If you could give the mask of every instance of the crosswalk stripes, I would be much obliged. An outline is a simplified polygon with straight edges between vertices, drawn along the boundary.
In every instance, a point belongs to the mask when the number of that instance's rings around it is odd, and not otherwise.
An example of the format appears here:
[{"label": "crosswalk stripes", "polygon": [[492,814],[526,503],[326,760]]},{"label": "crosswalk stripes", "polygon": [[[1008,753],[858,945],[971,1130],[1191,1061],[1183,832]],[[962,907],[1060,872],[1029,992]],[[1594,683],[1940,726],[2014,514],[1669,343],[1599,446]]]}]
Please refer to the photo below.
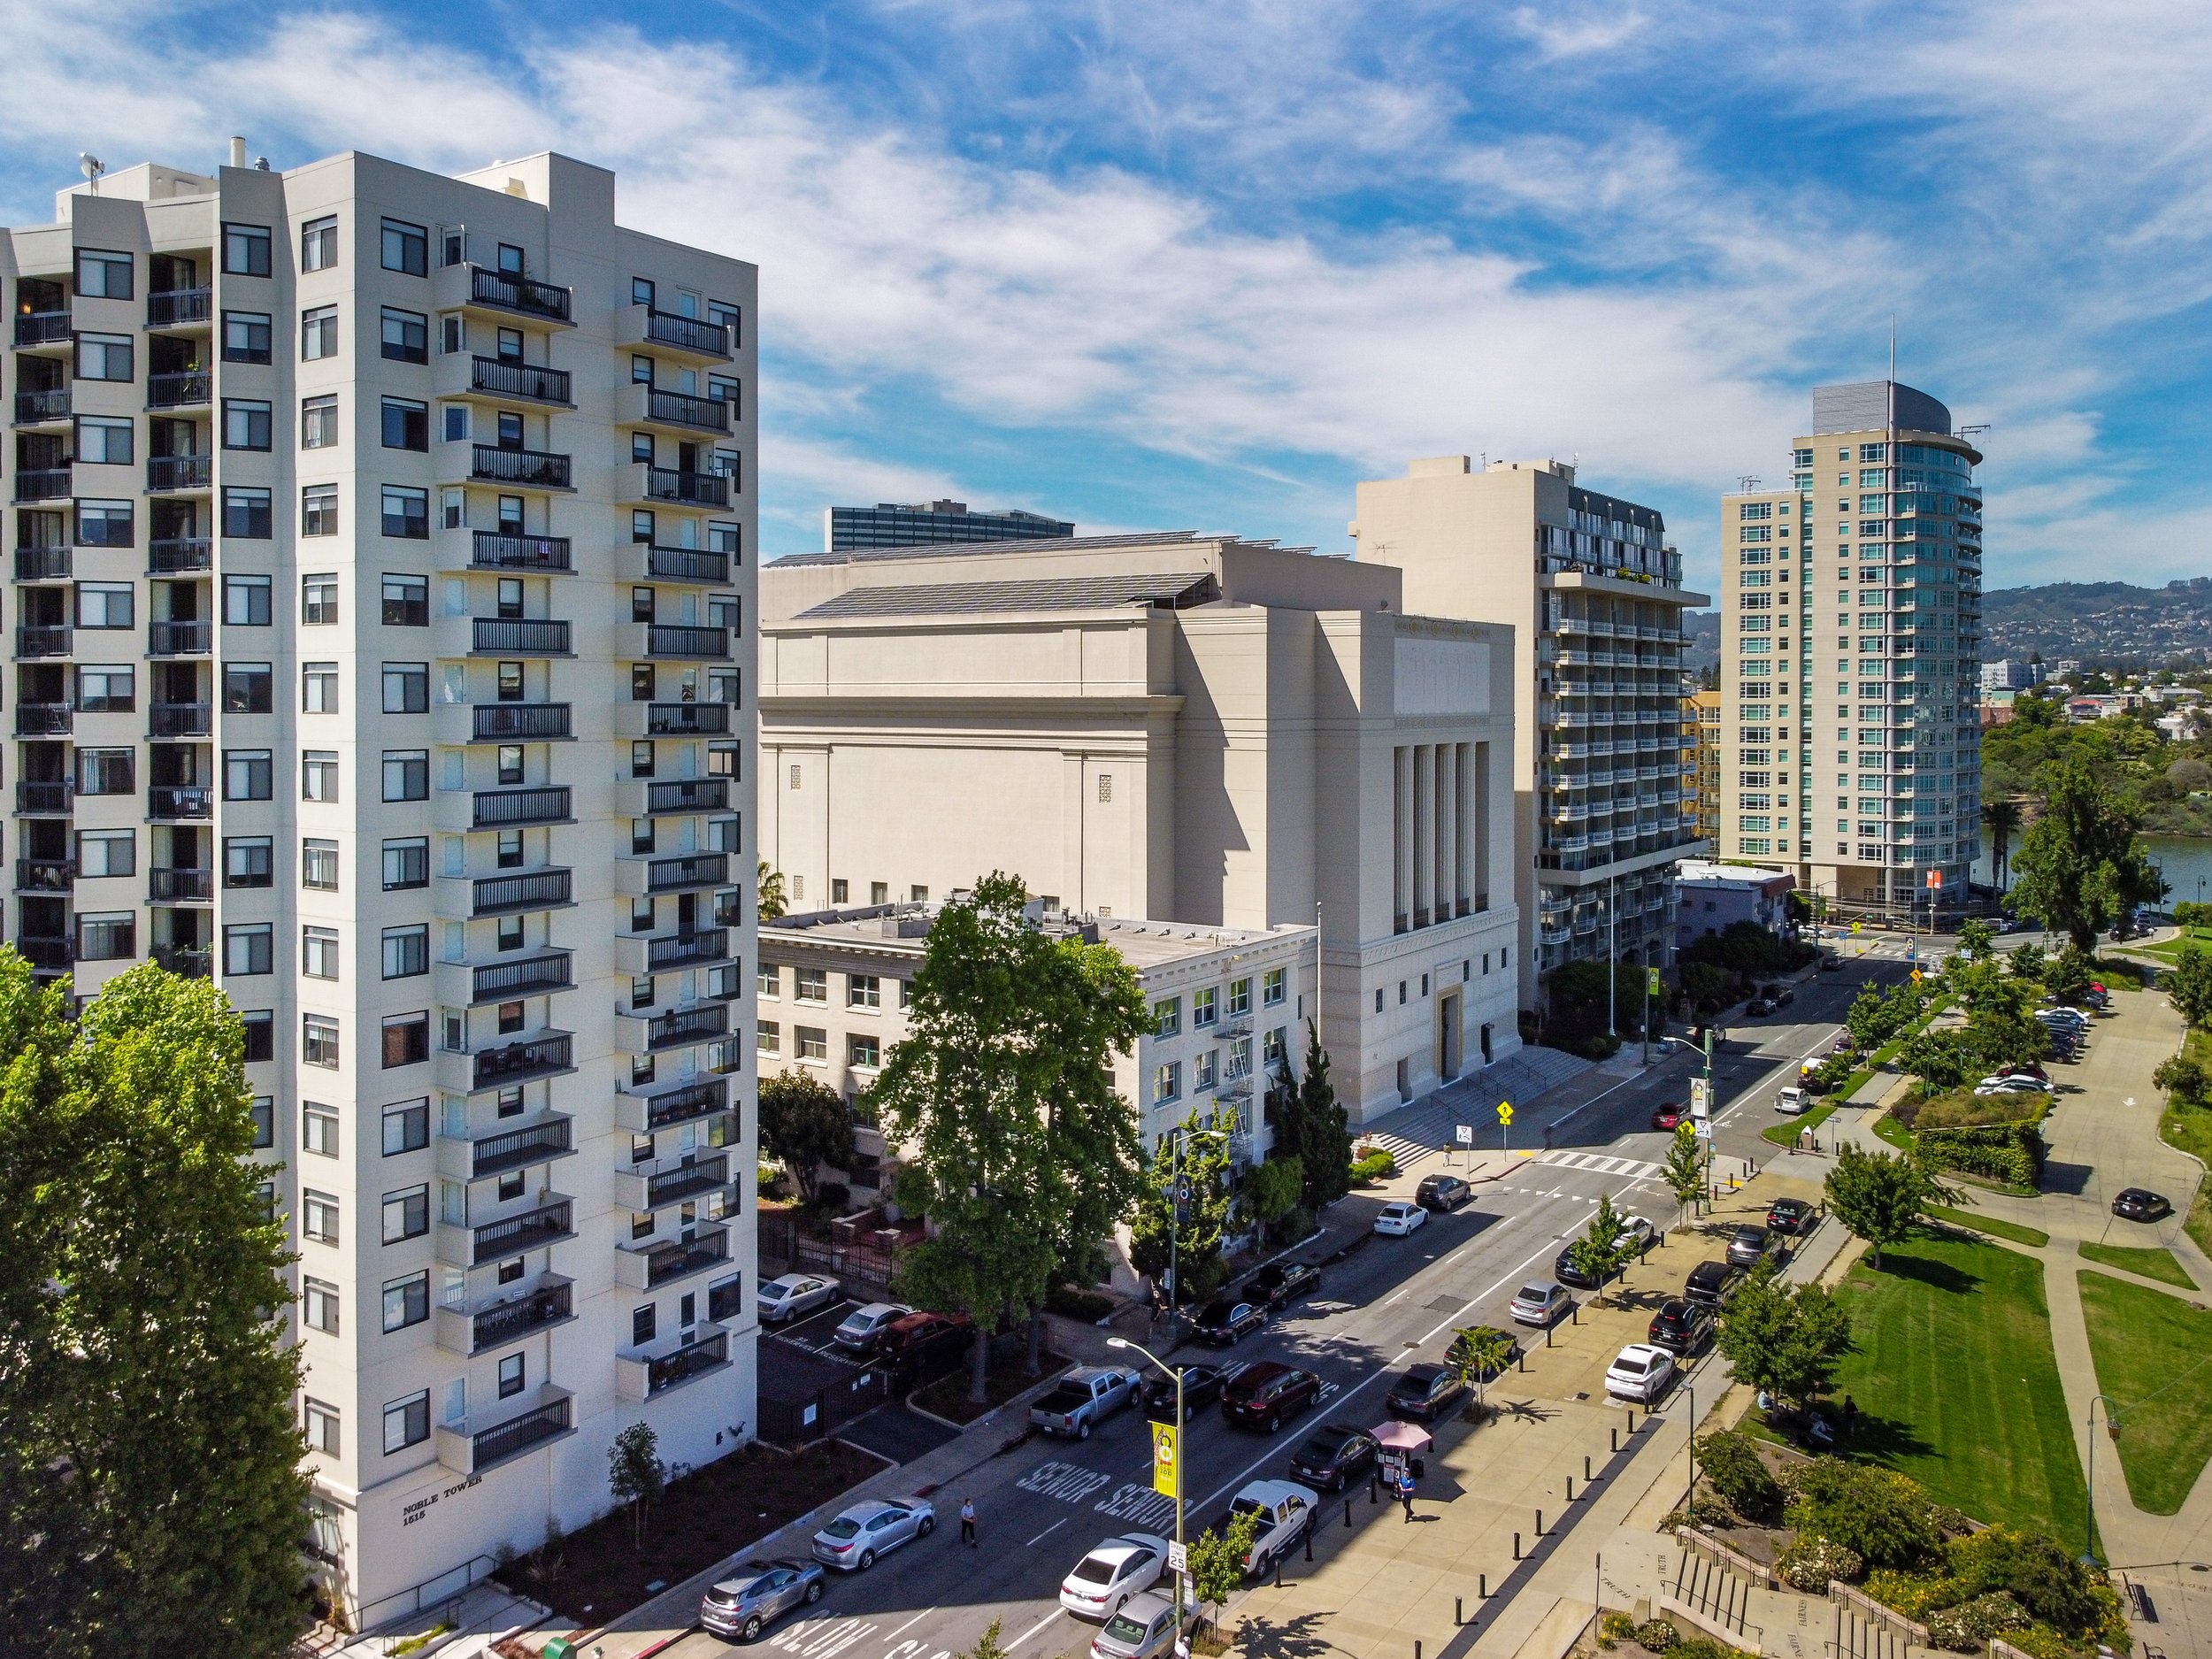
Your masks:
[{"label": "crosswalk stripes", "polygon": [[1554,1150],[1541,1155],[1538,1161],[1541,1164],[1617,1175],[1628,1175],[1639,1179],[1655,1179],[1663,1173],[1662,1166],[1645,1161],[1595,1154]]}]

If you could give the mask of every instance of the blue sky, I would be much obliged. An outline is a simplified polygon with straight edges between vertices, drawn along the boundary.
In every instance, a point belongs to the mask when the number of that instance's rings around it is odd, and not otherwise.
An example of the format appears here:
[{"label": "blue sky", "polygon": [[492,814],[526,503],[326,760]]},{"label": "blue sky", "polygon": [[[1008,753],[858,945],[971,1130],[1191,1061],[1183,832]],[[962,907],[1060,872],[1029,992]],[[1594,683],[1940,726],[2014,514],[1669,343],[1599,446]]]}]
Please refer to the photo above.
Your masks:
[{"label": "blue sky", "polygon": [[841,4],[196,6],[188,0],[0,0],[10,88],[0,103],[0,220],[43,223],[80,151],[207,166],[234,130],[280,167],[351,147],[450,171],[554,147],[617,169],[624,220],[762,265],[763,543],[770,555],[818,547],[825,504],[938,495],[1052,512],[1093,528],[1194,526],[1344,550],[1354,484],[1431,453],[1578,457],[1587,482],[1662,506],[1696,581],[1713,572],[1720,492],[1747,472],[1778,480],[1816,383],[1881,374],[1898,317],[1900,376],[1988,424],[1989,585],[2085,578],[2151,581],[2212,571],[2212,9],[2116,3],[1494,5],[850,0]]}]

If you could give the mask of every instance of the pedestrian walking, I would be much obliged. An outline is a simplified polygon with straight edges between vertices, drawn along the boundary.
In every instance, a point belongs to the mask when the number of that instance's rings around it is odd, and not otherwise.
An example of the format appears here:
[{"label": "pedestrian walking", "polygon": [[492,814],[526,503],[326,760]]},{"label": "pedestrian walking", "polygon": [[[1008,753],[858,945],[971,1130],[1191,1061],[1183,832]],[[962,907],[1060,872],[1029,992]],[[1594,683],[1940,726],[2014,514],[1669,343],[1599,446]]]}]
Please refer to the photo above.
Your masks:
[{"label": "pedestrian walking", "polygon": [[1402,1522],[1409,1524],[1413,1517],[1413,1499],[1415,1488],[1415,1480],[1409,1470],[1402,1470],[1397,1476],[1397,1486],[1402,1507]]},{"label": "pedestrian walking", "polygon": [[961,1531],[961,1542],[971,1547],[977,1547],[977,1532],[976,1511],[972,1497],[964,1496],[960,1511]]}]

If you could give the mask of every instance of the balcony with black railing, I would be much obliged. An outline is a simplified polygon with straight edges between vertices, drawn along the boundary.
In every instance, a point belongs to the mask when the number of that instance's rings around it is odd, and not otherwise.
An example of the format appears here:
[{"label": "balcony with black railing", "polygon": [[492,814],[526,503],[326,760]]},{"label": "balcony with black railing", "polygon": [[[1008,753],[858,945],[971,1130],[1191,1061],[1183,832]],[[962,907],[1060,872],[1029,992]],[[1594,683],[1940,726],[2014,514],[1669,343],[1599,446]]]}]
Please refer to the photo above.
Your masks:
[{"label": "balcony with black railing", "polygon": [[572,654],[572,625],[567,619],[472,617],[471,649],[475,654],[515,657],[566,656]]},{"label": "balcony with black railing", "polygon": [[566,868],[550,868],[521,873],[474,879],[471,884],[471,912],[480,918],[536,910],[565,907],[573,902],[572,872]]},{"label": "balcony with black railing", "polygon": [[468,291],[465,303],[473,308],[489,309],[545,323],[569,325],[572,320],[572,298],[571,289],[523,275],[472,265],[468,266]]},{"label": "balcony with black railing", "polygon": [[618,1281],[634,1289],[653,1289],[716,1266],[729,1259],[729,1239],[726,1228],[702,1227],[692,1240],[649,1240],[617,1246],[617,1275]]},{"label": "balcony with black railing", "polygon": [[197,738],[211,735],[211,705],[207,703],[157,702],[150,705],[150,735],[156,738]]},{"label": "balcony with black railing", "polygon": [[19,581],[66,580],[72,579],[73,569],[73,549],[67,546],[22,546],[16,549],[16,578]]},{"label": "balcony with black railing", "polygon": [[66,816],[72,811],[74,788],[73,780],[42,781],[19,781],[16,787],[17,812],[27,815]]},{"label": "balcony with black railing", "polygon": [[70,656],[72,649],[72,628],[65,625],[27,625],[17,628],[17,656],[21,658],[47,658]]},{"label": "balcony with black railing", "polygon": [[656,346],[698,357],[727,361],[733,354],[728,328],[719,323],[666,311],[645,305],[633,305],[618,315],[618,343]]},{"label": "balcony with black railing", "polygon": [[468,480],[552,491],[566,491],[572,488],[572,459],[566,454],[474,443],[468,446]]},{"label": "balcony with black railing", "polygon": [[642,574],[649,580],[711,585],[727,581],[731,560],[726,553],[704,549],[645,544],[638,544],[643,565]]},{"label": "balcony with black railing", "polygon": [[147,297],[147,324],[152,327],[175,327],[209,324],[212,321],[211,289],[204,287],[150,292]]},{"label": "balcony with black railing", "polygon": [[14,501],[23,503],[67,499],[73,493],[73,468],[65,466],[44,468],[18,468],[14,480]]},{"label": "balcony with black railing", "polygon": [[692,660],[727,661],[731,654],[729,630],[726,627],[654,624],[643,625],[643,654],[649,657]]},{"label": "balcony with black railing", "polygon": [[177,372],[149,374],[147,381],[149,409],[169,410],[208,405],[212,400],[212,374],[207,370],[196,369]]},{"label": "balcony with black railing", "polygon": [[692,432],[726,434],[731,430],[730,405],[725,401],[653,388],[637,382],[626,389],[618,418],[625,424],[655,426]]},{"label": "balcony with black railing", "polygon": [[535,1038],[478,1051],[472,1057],[472,1087],[478,1089],[508,1086],[536,1079],[554,1076],[573,1070],[572,1036],[565,1033],[545,1033]]},{"label": "balcony with black railing", "polygon": [[572,1281],[558,1275],[544,1275],[528,1293],[474,1309],[442,1308],[439,1311],[439,1343],[458,1352],[471,1355],[486,1352],[574,1317]]},{"label": "balcony with black railing", "polygon": [[482,829],[558,824],[572,820],[572,788],[563,785],[473,792],[469,802],[469,829]]},{"label": "balcony with black railing", "polygon": [[156,903],[196,903],[211,902],[214,889],[214,872],[208,868],[153,866],[150,868],[150,902]]},{"label": "balcony with black railing", "polygon": [[726,735],[731,729],[731,710],[728,705],[717,703],[626,703],[616,706],[616,723],[618,735],[634,738]]},{"label": "balcony with black railing", "polygon": [[565,537],[540,536],[511,532],[478,530],[472,533],[470,565],[476,569],[554,573],[569,572],[572,568],[571,539]]},{"label": "balcony with black railing", "polygon": [[668,857],[622,859],[618,865],[621,890],[641,895],[677,893],[721,886],[729,880],[729,858],[723,853],[696,853]]},{"label": "balcony with black railing", "polygon": [[150,574],[169,574],[207,571],[212,568],[212,539],[202,536],[155,538],[150,544]]},{"label": "balcony with black railing", "polygon": [[574,1150],[573,1123],[570,1116],[552,1116],[529,1125],[480,1138],[469,1143],[469,1179],[482,1179],[517,1169],[564,1157]]},{"label": "balcony with black railing", "polygon": [[155,820],[202,821],[211,819],[212,815],[213,790],[207,786],[168,786],[154,785],[148,789],[149,816]]},{"label": "balcony with black railing", "polygon": [[627,501],[716,509],[726,508],[730,500],[730,480],[717,472],[664,467],[643,462],[630,463]]},{"label": "balcony with black railing", "polygon": [[19,703],[16,709],[15,728],[16,735],[32,737],[68,735],[73,728],[73,708],[70,703],[55,702]]},{"label": "balcony with black railing", "polygon": [[469,367],[469,390],[494,396],[564,407],[572,407],[572,376],[568,372],[505,358],[472,356]]},{"label": "balcony with black railing", "polygon": [[212,946],[203,945],[157,944],[152,950],[153,959],[166,971],[180,977],[198,979],[211,977],[212,971]]},{"label": "balcony with black railing", "polygon": [[552,950],[525,957],[477,965],[471,969],[470,1000],[474,1006],[532,995],[547,995],[573,987],[574,982],[572,954],[565,950]]},{"label": "balcony with black railing", "polygon": [[189,493],[206,492],[211,488],[212,458],[207,455],[176,455],[149,457],[147,464],[147,488],[150,493]]},{"label": "balcony with black railing", "polygon": [[569,703],[495,703],[468,705],[470,741],[513,741],[567,740],[572,736],[572,708]]},{"label": "balcony with black railing", "polygon": [[718,1077],[702,1077],[650,1094],[617,1094],[615,1116],[618,1126],[635,1134],[653,1133],[687,1123],[692,1123],[729,1110],[727,1081]]},{"label": "balcony with black railing", "polygon": [[704,1332],[694,1333],[664,1351],[655,1346],[616,1354],[618,1397],[634,1402],[655,1397],[697,1378],[724,1369],[730,1363],[728,1334],[718,1327],[708,1327]]},{"label": "balcony with black railing", "polygon": [[14,419],[16,425],[26,426],[65,422],[70,419],[72,413],[71,388],[65,386],[47,389],[18,391],[15,398]]},{"label": "balcony with black railing", "polygon": [[618,1018],[618,1041],[633,1052],[656,1052],[698,1044],[727,1034],[730,1010],[727,1005],[718,1002],[669,1011],[644,1020],[627,1014]]},{"label": "balcony with black railing", "polygon": [[16,890],[26,894],[65,894],[72,890],[76,874],[73,861],[69,859],[19,857],[16,862]]},{"label": "balcony with black railing", "polygon": [[618,810],[628,817],[641,817],[723,811],[729,806],[729,780],[726,777],[712,777],[658,780],[629,780],[617,785]]},{"label": "balcony with black railing", "polygon": [[149,623],[148,654],[151,656],[204,656],[211,653],[213,623],[204,620],[169,620]]},{"label": "balcony with black railing", "polygon": [[460,1474],[475,1475],[573,1432],[572,1401],[566,1391],[552,1389],[549,1384],[540,1392],[560,1396],[486,1429],[471,1432],[466,1426],[439,1425],[437,1432],[440,1461]]},{"label": "balcony with black railing", "polygon": [[680,1159],[670,1159],[617,1168],[614,1179],[614,1198],[616,1204],[641,1213],[703,1196],[726,1187],[732,1179],[730,1158],[726,1153],[717,1151]]},{"label": "balcony with black railing", "polygon": [[65,971],[74,962],[74,944],[72,939],[59,936],[24,934],[18,937],[16,943],[18,950],[34,968],[47,971]]},{"label": "balcony with black railing", "polygon": [[572,1201],[565,1196],[547,1194],[528,1211],[467,1229],[466,1265],[473,1266],[544,1247],[573,1235]]},{"label": "balcony with black railing", "polygon": [[73,328],[71,311],[64,310],[19,313],[16,318],[15,343],[18,347],[65,345],[73,340]]},{"label": "balcony with black railing", "polygon": [[732,948],[730,930],[719,926],[657,935],[618,935],[615,941],[618,971],[635,975],[673,972],[728,960]]}]

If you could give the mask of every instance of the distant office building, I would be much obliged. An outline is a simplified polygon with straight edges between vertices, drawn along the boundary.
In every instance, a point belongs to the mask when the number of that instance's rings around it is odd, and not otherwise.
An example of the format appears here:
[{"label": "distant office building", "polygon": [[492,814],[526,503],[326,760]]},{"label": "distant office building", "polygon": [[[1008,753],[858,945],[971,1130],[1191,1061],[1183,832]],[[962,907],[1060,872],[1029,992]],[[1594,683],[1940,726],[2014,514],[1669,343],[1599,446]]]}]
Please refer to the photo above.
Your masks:
[{"label": "distant office building", "polygon": [[972,511],[965,503],[942,499],[918,504],[879,503],[873,507],[833,507],[826,510],[826,552],[948,543],[1007,541],[1071,538],[1076,526],[1022,511]]},{"label": "distant office building", "polygon": [[1676,870],[1678,949],[1686,949],[1701,936],[1723,934],[1731,925],[1748,921],[1779,937],[1793,933],[1787,902],[1795,884],[1793,876],[1747,865],[1684,860]]},{"label": "distant office building", "polygon": [[1978,664],[1980,641],[1982,502],[1971,472],[1983,457],[1952,430],[1950,411],[1933,397],[1887,380],[1816,389],[1810,433],[1794,440],[1790,488],[1747,490],[1724,496],[1723,856],[1794,869],[1800,888],[1827,895],[1843,906],[1897,914],[1962,901],[1978,844],[1980,779]]},{"label": "distant office building", "polygon": [[1660,512],[1578,485],[1573,466],[1555,461],[1496,462],[1476,472],[1463,455],[1411,461],[1407,477],[1359,484],[1355,532],[1361,563],[1402,568],[1407,608],[1418,614],[1509,625],[1514,631],[1516,872],[1525,1007],[1535,1005],[1538,975],[1575,959],[1671,961],[1672,866],[1698,846],[1682,803],[1684,613],[1709,601],[1681,586],[1679,556],[1667,541]]},{"label": "distant office building", "polygon": [[2043,676],[2042,664],[2003,660],[1995,662],[1985,662],[1980,664],[1980,689],[1985,694],[2001,691],[2016,691],[2027,689],[2039,683]]},{"label": "distant office building", "polygon": [[1696,839],[1717,846],[1720,828],[1722,694],[1717,690],[1700,690],[1685,695],[1683,718],[1682,782],[1683,800]]}]

